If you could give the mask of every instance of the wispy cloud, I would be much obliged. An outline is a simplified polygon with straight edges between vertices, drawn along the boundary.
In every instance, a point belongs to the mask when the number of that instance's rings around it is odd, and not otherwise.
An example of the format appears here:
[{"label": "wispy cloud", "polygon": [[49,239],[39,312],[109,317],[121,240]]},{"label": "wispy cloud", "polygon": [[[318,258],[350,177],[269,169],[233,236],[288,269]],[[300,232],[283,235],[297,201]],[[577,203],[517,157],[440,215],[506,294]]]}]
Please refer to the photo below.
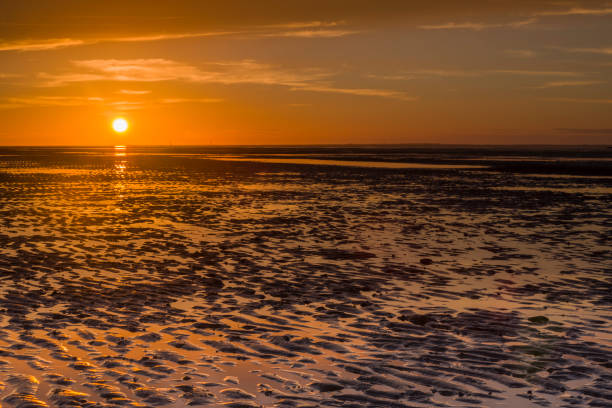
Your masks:
[{"label": "wispy cloud", "polygon": [[572,8],[560,10],[550,10],[537,12],[532,15],[537,16],[573,16],[577,15],[588,16],[597,16],[612,15],[612,8],[592,8],[572,7]]},{"label": "wispy cloud", "polygon": [[372,74],[368,75],[369,78],[385,80],[395,80],[399,81],[408,80],[413,80],[428,77],[455,78],[477,77],[482,75],[481,71],[460,70],[438,69],[420,69],[418,70],[403,70],[397,73],[388,75]]},{"label": "wispy cloud", "polygon": [[341,88],[330,86],[325,86],[313,84],[304,84],[303,86],[291,88],[295,91],[307,91],[314,92],[335,93],[362,96],[373,96],[389,98],[407,101],[414,101],[419,99],[416,97],[407,95],[404,93],[399,91],[378,89],[358,88]]},{"label": "wispy cloud", "polygon": [[612,55],[612,47],[602,47],[598,48],[567,48],[563,50],[570,52],[583,53],[603,54],[604,55]]},{"label": "wispy cloud", "polygon": [[60,107],[81,106],[104,103],[105,99],[100,97],[65,96],[35,96],[33,97],[12,97],[0,99],[0,108],[7,109],[11,108],[30,107],[34,106],[43,107]]},{"label": "wispy cloud", "polygon": [[150,42],[213,37],[226,37],[233,36],[237,39],[268,38],[280,37],[303,38],[330,38],[341,37],[358,33],[360,31],[337,28],[345,22],[331,22],[311,21],[313,22],[292,23],[281,25],[250,27],[234,31],[220,31],[177,33],[169,33],[127,36],[78,39],[68,38],[36,39],[31,39],[15,41],[0,41],[0,51],[17,51],[21,52],[54,50],[63,48],[104,43],[131,43]]},{"label": "wispy cloud", "polygon": [[554,71],[532,70],[499,69],[493,70],[463,70],[441,69],[421,69],[417,70],[404,70],[392,75],[380,75],[376,74],[368,75],[368,77],[386,80],[411,80],[428,77],[433,78],[437,77],[442,78],[462,78],[479,77],[487,75],[531,76],[558,77],[579,77],[585,75],[581,73],[569,71]]},{"label": "wispy cloud", "polygon": [[224,99],[216,98],[165,98],[157,101],[158,103],[169,104],[192,103],[215,103],[222,102]]},{"label": "wispy cloud", "polygon": [[210,32],[185,33],[169,34],[159,34],[139,36],[120,37],[103,39],[97,40],[97,42],[148,42],[172,40],[180,39],[214,37],[227,36],[242,33],[239,31],[214,31]]},{"label": "wispy cloud", "polygon": [[74,65],[82,71],[57,74],[42,73],[38,75],[42,82],[42,86],[53,87],[74,83],[97,81],[145,82],[178,81],[201,83],[218,83],[227,85],[246,84],[272,85],[289,87],[293,91],[303,91],[350,94],[365,96],[376,96],[404,100],[414,100],[415,98],[397,90],[335,87],[330,81],[335,73],[319,69],[289,69],[249,60],[207,63],[202,68],[166,59],[134,59],[128,60],[98,59],[73,61]]},{"label": "wispy cloud", "polygon": [[77,67],[85,69],[88,73],[74,73],[54,75],[42,74],[42,77],[49,80],[48,85],[60,85],[71,82],[98,81],[103,80],[141,82],[179,81],[196,82],[204,82],[230,84],[250,83],[259,84],[271,84],[291,86],[298,86],[303,83],[329,77],[330,73],[314,69],[292,71],[249,60],[210,63],[201,68],[167,59],[135,59],[129,60],[99,59],[97,60],[82,60],[73,62]]},{"label": "wispy cloud", "polygon": [[572,77],[583,76],[584,74],[578,72],[568,71],[557,71],[535,70],[526,70],[504,69],[500,69],[496,70],[490,70],[485,72],[496,74],[506,74],[510,75],[531,76],[551,76]]},{"label": "wispy cloud", "polygon": [[502,23],[493,23],[471,22],[463,22],[459,23],[455,22],[450,22],[441,24],[427,25],[422,25],[418,27],[427,30],[468,30],[479,31],[487,29],[504,28],[511,28],[515,29],[527,26],[538,21],[535,17],[521,20]]},{"label": "wispy cloud", "polygon": [[283,37],[304,38],[331,38],[342,37],[357,34],[361,31],[351,30],[325,29],[309,29],[307,30],[299,30],[269,33],[265,33],[260,36],[265,37],[275,37],[279,38]]},{"label": "wispy cloud", "polygon": [[258,35],[262,37],[270,37],[317,38],[329,38],[342,37],[357,34],[361,31],[342,28],[341,27],[346,25],[346,21],[308,21],[306,22],[297,22],[264,26],[264,29]]},{"label": "wispy cloud", "polygon": [[29,97],[18,97],[0,98],[0,109],[11,109],[31,107],[75,107],[100,106],[105,106],[117,108],[124,110],[131,110],[140,109],[157,105],[187,103],[216,103],[224,101],[218,98],[168,98],[141,100],[131,100],[117,99],[94,96],[89,97],[81,96],[31,96]]},{"label": "wispy cloud", "polygon": [[548,82],[538,87],[539,88],[565,87],[586,86],[599,84],[606,83],[603,81],[598,81],[594,80],[592,81],[556,81]]},{"label": "wispy cloud", "polygon": [[199,33],[163,34],[155,35],[116,37],[112,37],[89,39],[74,39],[70,38],[48,39],[37,39],[6,42],[0,42],[0,51],[21,51],[19,52],[53,50],[62,48],[89,45],[101,43],[125,42],[147,42],[193,38],[198,38],[220,36],[226,36],[237,32],[202,32]]},{"label": "wispy cloud", "polygon": [[6,42],[0,42],[0,51],[35,51],[52,50],[61,48],[77,46],[86,44],[86,41],[67,38],[63,38],[59,39],[29,40]]},{"label": "wispy cloud", "polygon": [[144,95],[149,94],[152,92],[149,90],[135,90],[123,89],[117,92],[123,94],[128,95]]},{"label": "wispy cloud", "polygon": [[481,73],[477,71],[461,70],[437,69],[420,69],[422,70],[417,70],[407,71],[411,75],[425,76],[442,77],[468,77],[477,76]]},{"label": "wispy cloud", "polygon": [[566,16],[601,16],[612,15],[612,8],[609,7],[601,8],[572,7],[567,9],[549,10],[545,10],[532,13],[523,19],[514,21],[497,23],[483,22],[448,22],[439,24],[425,25],[418,26],[419,28],[429,30],[468,30],[479,31],[489,29],[505,29],[503,28],[516,29],[532,25],[539,22],[541,17]]},{"label": "wispy cloud", "polygon": [[304,21],[300,22],[294,22],[282,24],[275,24],[264,26],[266,28],[294,29],[315,28],[325,28],[336,27],[346,25],[346,21]]}]

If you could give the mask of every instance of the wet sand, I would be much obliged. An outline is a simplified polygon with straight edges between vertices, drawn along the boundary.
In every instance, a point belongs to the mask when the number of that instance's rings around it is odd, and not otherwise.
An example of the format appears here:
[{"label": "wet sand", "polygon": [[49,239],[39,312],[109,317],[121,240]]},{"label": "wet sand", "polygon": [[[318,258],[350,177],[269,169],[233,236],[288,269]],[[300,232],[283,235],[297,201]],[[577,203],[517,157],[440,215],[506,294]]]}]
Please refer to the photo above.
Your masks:
[{"label": "wet sand", "polygon": [[[15,408],[148,406],[279,407],[612,407],[612,255],[610,248],[612,209],[611,174],[593,174],[582,161],[578,172],[568,171],[574,165],[553,160],[560,174],[524,174],[481,159],[471,161],[487,168],[369,168],[280,163],[214,160],[226,153],[119,149],[3,149],[0,161],[0,374],[2,406]],[[302,159],[322,160],[321,152],[304,155]],[[355,154],[368,162],[379,153]],[[595,159],[598,167],[606,159],[601,153]]]}]

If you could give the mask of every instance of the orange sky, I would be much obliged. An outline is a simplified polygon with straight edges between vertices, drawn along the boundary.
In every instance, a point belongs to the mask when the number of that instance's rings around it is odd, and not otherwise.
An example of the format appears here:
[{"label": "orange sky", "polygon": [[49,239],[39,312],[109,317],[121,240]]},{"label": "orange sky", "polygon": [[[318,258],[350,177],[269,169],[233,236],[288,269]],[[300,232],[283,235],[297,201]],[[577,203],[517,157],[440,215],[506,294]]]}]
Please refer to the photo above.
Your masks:
[{"label": "orange sky", "polygon": [[[22,0],[2,3],[0,12],[0,145],[219,144],[426,143],[515,143],[570,144],[612,143],[612,1],[532,1],[518,0],[442,1],[379,0],[248,1],[244,0],[210,1]],[[119,115],[129,120],[131,129],[121,136],[112,132],[111,121]]]}]

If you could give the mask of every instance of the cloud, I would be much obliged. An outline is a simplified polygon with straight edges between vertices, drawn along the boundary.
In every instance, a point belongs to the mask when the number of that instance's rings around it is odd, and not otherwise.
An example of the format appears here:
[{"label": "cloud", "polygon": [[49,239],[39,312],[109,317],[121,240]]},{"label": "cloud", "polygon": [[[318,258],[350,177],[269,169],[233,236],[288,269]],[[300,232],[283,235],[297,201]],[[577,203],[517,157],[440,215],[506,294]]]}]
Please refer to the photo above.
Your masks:
[{"label": "cloud", "polygon": [[497,74],[519,75],[524,76],[562,76],[570,77],[583,76],[583,74],[581,73],[569,71],[552,71],[530,70],[522,70],[504,69],[499,70],[490,70],[486,72]]},{"label": "cloud", "polygon": [[[192,66],[165,59],[131,59],[127,60],[107,59],[94,59],[92,60],[83,60],[73,61],[73,65],[91,72],[83,75],[89,76],[85,81],[103,80],[153,82],[173,80],[181,80],[198,81],[204,73]],[[81,74],[73,74],[61,75],[56,78],[59,82],[83,82]]]},{"label": "cloud", "polygon": [[19,52],[53,50],[62,48],[89,45],[101,43],[110,43],[143,42],[147,42],[193,38],[198,38],[218,36],[226,36],[232,34],[236,34],[236,32],[229,32],[218,32],[183,33],[175,34],[166,34],[139,36],[117,37],[112,37],[89,39],[73,39],[69,38],[51,39],[27,40],[8,42],[0,42],[0,51],[21,51]]},{"label": "cloud", "polygon": [[97,81],[146,82],[177,81],[200,83],[218,83],[227,85],[242,84],[251,84],[285,86],[295,91],[301,90],[315,92],[338,93],[366,96],[375,96],[406,100],[414,100],[414,98],[396,90],[360,88],[341,88],[330,85],[329,80],[335,73],[318,69],[306,69],[290,70],[250,60],[208,63],[201,68],[167,59],[132,59],[126,60],[106,59],[72,61],[74,65],[84,71],[56,74],[40,73],[39,78],[43,81],[42,86],[54,87],[73,83]]},{"label": "cloud", "polygon": [[426,77],[434,77],[451,78],[456,77],[458,78],[475,77],[483,75],[481,71],[437,69],[420,69],[418,70],[403,70],[396,74],[388,75],[371,74],[367,76],[374,79],[389,80],[396,80],[400,81],[405,80],[413,80]]},{"label": "cloud", "polygon": [[435,69],[424,69],[418,70],[408,71],[409,74],[414,75],[424,76],[443,77],[469,77],[478,76],[481,74],[477,71],[461,70]]},{"label": "cloud", "polygon": [[193,103],[215,103],[222,102],[222,99],[214,98],[166,98],[136,101],[131,101],[119,99],[113,99],[94,96],[90,97],[80,96],[34,96],[30,97],[12,97],[0,99],[0,109],[11,109],[33,107],[83,107],[97,105],[108,106],[125,110],[141,109],[147,107],[164,104]]},{"label": "cloud", "polygon": [[0,79],[18,78],[23,76],[18,74],[0,73]]},{"label": "cloud", "polygon": [[570,52],[583,53],[590,53],[608,55],[612,55],[612,47],[603,47],[599,48],[568,48],[564,50]]},{"label": "cloud", "polygon": [[469,22],[458,23],[452,22],[434,25],[422,25],[418,27],[427,30],[468,30],[479,31],[487,29],[504,28],[510,28],[517,29],[537,22],[537,19],[533,18],[503,23],[491,23]]},{"label": "cloud", "polygon": [[42,107],[65,107],[90,105],[103,103],[106,99],[99,97],[64,96],[35,96],[33,97],[12,97],[0,99],[0,108],[7,109],[12,108],[31,107],[35,106]]},{"label": "cloud", "polygon": [[612,15],[612,8],[608,7],[604,8],[594,8],[572,7],[572,8],[560,10],[548,10],[532,12],[525,19],[507,22],[498,23],[478,22],[449,22],[440,24],[424,25],[418,27],[426,30],[468,30],[479,31],[489,29],[501,29],[505,28],[516,29],[525,27],[539,22],[541,17],[564,16],[601,16]]},{"label": "cloud", "polygon": [[263,26],[269,28],[292,29],[317,28],[325,28],[341,26],[347,23],[344,21],[305,21],[300,22],[295,22],[283,24],[276,24]]},{"label": "cloud", "polygon": [[418,70],[405,70],[393,75],[375,75],[377,74],[367,75],[371,78],[387,80],[412,80],[427,77],[454,78],[460,78],[479,77],[487,75],[504,75],[527,76],[567,77],[576,77],[583,76],[582,73],[567,71],[551,71],[529,70],[498,69],[496,70],[460,70],[438,69],[420,69]]},{"label": "cloud", "polygon": [[591,9],[579,7],[573,7],[573,8],[562,10],[541,11],[533,14],[535,16],[573,16],[577,15],[588,16],[597,16],[612,15],[612,8],[607,8]]},{"label": "cloud", "polygon": [[419,99],[399,91],[378,89],[358,88],[339,88],[330,86],[310,85],[304,85],[304,86],[292,88],[295,91],[307,91],[314,92],[335,93],[362,96],[374,96],[409,101],[414,101]]},{"label": "cloud", "polygon": [[214,98],[165,98],[157,101],[158,103],[167,104],[192,103],[215,103],[222,102],[224,99]]},{"label": "cloud", "polygon": [[585,86],[598,84],[605,83],[604,81],[599,81],[593,80],[595,81],[558,81],[548,82],[538,87],[539,88],[565,87],[578,86]]},{"label": "cloud", "polygon": [[268,33],[260,35],[263,37],[275,37],[280,38],[284,37],[303,38],[331,38],[342,37],[357,34],[361,31],[349,30],[324,29],[320,29],[314,30],[310,29],[308,30],[301,30],[278,32]]},{"label": "cloud", "polygon": [[172,40],[180,39],[227,36],[240,33],[240,31],[213,31],[211,32],[185,33],[169,34],[159,34],[140,36],[121,37],[101,39],[97,40],[97,42],[148,42]]},{"label": "cloud", "polygon": [[86,42],[82,40],[78,40],[67,38],[62,38],[60,39],[30,40],[17,41],[11,42],[0,42],[0,51],[35,51],[52,50],[61,48],[77,46],[86,44]]},{"label": "cloud", "polygon": [[260,37],[275,37],[280,38],[284,37],[301,38],[331,38],[342,37],[357,34],[361,31],[342,29],[338,27],[346,25],[346,21],[332,21],[328,22],[322,21],[310,21],[308,22],[297,22],[285,24],[279,24],[266,26],[263,28],[271,30],[259,33]]},{"label": "cloud", "polygon": [[252,27],[234,31],[219,31],[153,34],[137,36],[105,37],[81,39],[66,38],[36,39],[0,42],[0,51],[17,51],[21,52],[53,50],[62,48],[97,44],[102,43],[133,43],[178,40],[182,39],[233,36],[238,39],[285,37],[298,38],[330,38],[341,37],[358,33],[360,31],[340,29],[335,28],[346,23],[342,22],[327,22],[313,21],[308,22]]},{"label": "cloud", "polygon": [[149,90],[133,90],[123,89],[117,92],[123,94],[128,95],[143,95],[151,93],[151,91]]}]

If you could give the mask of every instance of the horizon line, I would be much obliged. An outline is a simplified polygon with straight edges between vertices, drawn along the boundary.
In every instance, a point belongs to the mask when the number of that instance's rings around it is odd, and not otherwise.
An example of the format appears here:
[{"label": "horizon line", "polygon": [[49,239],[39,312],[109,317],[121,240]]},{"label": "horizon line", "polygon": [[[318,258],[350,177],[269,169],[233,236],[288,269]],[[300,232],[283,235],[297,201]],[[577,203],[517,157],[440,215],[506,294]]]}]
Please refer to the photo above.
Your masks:
[{"label": "horizon line", "polygon": [[586,146],[591,147],[605,147],[612,148],[612,144],[590,143],[578,144],[562,143],[558,144],[542,143],[498,143],[494,144],[476,143],[418,143],[338,143],[316,144],[126,144],[122,145],[106,144],[80,145],[73,144],[67,145],[62,144],[54,145],[51,144],[47,145],[38,144],[26,145],[0,145],[0,148],[14,148],[21,147],[25,148],[40,147],[46,147],[50,148],[57,147],[80,147],[78,148],[93,147],[99,148],[103,147],[114,148],[118,146],[126,147],[227,147],[358,147],[377,146],[384,147],[407,146],[464,146],[475,147],[479,146],[486,147],[582,147]]}]

